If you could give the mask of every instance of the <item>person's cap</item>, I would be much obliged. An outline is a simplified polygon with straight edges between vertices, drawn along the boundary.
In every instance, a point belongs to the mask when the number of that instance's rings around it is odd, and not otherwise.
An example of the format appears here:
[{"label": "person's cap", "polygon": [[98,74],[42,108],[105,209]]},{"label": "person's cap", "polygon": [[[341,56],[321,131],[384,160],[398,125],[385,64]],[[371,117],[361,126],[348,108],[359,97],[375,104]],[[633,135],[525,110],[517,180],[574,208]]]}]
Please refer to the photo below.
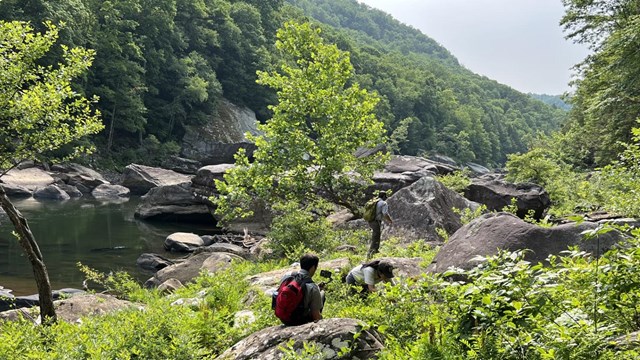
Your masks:
[{"label": "person's cap", "polygon": [[394,266],[387,262],[380,262],[378,266],[378,270],[387,278],[393,278],[394,276],[393,272]]}]

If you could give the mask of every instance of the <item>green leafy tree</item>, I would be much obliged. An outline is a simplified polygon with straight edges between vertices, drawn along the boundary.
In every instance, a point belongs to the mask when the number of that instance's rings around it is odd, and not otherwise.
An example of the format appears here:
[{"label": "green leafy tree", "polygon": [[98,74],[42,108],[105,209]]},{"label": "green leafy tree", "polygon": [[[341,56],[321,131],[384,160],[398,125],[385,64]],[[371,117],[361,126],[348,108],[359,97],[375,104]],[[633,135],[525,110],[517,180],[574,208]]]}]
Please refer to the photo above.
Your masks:
[{"label": "green leafy tree", "polygon": [[588,45],[594,52],[577,66],[581,77],[575,81],[577,91],[571,102],[573,106],[569,131],[578,133],[581,137],[580,145],[576,144],[577,148],[586,147],[597,165],[605,165],[616,160],[618,154],[624,150],[621,144],[631,142],[631,129],[640,114],[640,106],[638,74],[637,70],[640,65],[640,55],[637,50],[640,46],[640,2],[636,0],[593,1],[563,0],[566,11],[561,23],[570,39]]},{"label": "green leafy tree", "polygon": [[[29,24],[22,22],[0,22],[0,177],[21,162],[28,159],[43,161],[52,160],[52,152],[85,136],[99,132],[103,127],[99,119],[99,113],[91,110],[91,101],[72,90],[71,81],[85,73],[93,60],[94,52],[86,49],[62,47],[64,61],[56,66],[41,67],[38,62],[52,47],[58,37],[58,30],[52,23],[45,23],[47,31],[43,33],[35,33]],[[38,289],[42,317],[45,322],[55,322],[56,318],[49,279],[42,255],[26,220],[10,201],[2,187],[0,187],[0,203],[14,225],[18,239],[32,265]],[[73,152],[68,156],[75,156],[92,150],[81,146],[75,146]]]},{"label": "green leafy tree", "polygon": [[258,146],[254,154],[255,162],[251,163],[243,151],[236,155],[236,167],[227,173],[224,181],[217,181],[216,186],[221,195],[217,199],[217,214],[228,220],[248,213],[255,199],[260,199],[273,206],[279,203],[296,202],[300,209],[311,210],[321,203],[323,198],[357,212],[363,199],[363,187],[370,183],[373,172],[381,167],[389,155],[380,152],[364,157],[356,156],[356,150],[363,148],[373,148],[386,142],[384,124],[377,120],[373,112],[378,100],[377,96],[350,82],[355,74],[348,53],[341,51],[334,45],[325,44],[319,30],[306,23],[287,22],[278,32],[276,46],[283,53],[285,61],[279,66],[279,72],[258,72],[259,83],[277,90],[278,103],[270,108],[274,115],[266,124],[259,126],[262,135],[249,137]]}]

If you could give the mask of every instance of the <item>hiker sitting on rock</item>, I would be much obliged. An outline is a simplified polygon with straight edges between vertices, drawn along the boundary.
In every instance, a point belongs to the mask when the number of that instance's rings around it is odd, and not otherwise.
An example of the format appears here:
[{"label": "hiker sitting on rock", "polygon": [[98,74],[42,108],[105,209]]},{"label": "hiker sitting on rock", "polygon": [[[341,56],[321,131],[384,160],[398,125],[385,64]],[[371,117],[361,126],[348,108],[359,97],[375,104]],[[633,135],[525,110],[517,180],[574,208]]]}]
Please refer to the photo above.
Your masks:
[{"label": "hiker sitting on rock", "polygon": [[366,294],[377,290],[374,285],[382,281],[393,283],[393,265],[386,261],[375,260],[355,267],[350,271],[346,278],[346,283],[361,288],[360,294]]},{"label": "hiker sitting on rock", "polygon": [[284,277],[281,282],[279,287],[273,298],[273,306],[276,315],[286,326],[294,326],[303,324],[322,319],[322,311],[324,303],[324,292],[313,282],[312,278],[316,271],[319,263],[319,257],[313,254],[306,254],[300,258],[300,271]]}]

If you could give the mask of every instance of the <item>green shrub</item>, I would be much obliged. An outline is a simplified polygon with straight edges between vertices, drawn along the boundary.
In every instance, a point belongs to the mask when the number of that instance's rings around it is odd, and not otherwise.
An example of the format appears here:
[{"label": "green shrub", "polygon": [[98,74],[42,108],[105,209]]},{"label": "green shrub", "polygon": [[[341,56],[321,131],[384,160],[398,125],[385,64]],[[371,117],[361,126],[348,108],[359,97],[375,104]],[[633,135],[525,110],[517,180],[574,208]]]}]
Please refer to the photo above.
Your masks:
[{"label": "green shrub", "polygon": [[436,179],[448,188],[460,194],[464,194],[464,192],[468,187],[471,183],[470,175],[470,171],[467,169],[462,169],[464,170],[454,172],[450,174],[443,175],[439,175],[435,177]]},{"label": "green shrub", "polygon": [[290,261],[296,261],[305,253],[310,251],[320,254],[335,247],[336,243],[333,232],[329,223],[323,215],[326,210],[320,209],[320,214],[311,212],[318,209],[311,209],[304,207],[300,207],[296,202],[286,202],[288,203],[275,204],[274,209],[277,214],[272,221],[269,237],[272,239],[271,246],[276,255],[287,257]]}]

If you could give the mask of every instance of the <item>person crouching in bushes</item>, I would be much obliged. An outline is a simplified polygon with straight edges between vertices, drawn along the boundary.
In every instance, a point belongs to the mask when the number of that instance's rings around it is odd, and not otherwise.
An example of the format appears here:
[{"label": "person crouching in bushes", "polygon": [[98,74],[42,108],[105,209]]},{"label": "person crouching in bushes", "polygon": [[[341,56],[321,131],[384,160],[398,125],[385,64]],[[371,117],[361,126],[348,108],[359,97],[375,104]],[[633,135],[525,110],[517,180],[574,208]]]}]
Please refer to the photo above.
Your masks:
[{"label": "person crouching in bushes", "polygon": [[394,269],[393,265],[386,261],[375,260],[355,267],[350,271],[346,278],[346,283],[353,286],[356,290],[359,286],[361,289],[358,293],[367,294],[377,290],[375,285],[381,281],[394,283],[392,279],[394,277],[393,270]]}]

